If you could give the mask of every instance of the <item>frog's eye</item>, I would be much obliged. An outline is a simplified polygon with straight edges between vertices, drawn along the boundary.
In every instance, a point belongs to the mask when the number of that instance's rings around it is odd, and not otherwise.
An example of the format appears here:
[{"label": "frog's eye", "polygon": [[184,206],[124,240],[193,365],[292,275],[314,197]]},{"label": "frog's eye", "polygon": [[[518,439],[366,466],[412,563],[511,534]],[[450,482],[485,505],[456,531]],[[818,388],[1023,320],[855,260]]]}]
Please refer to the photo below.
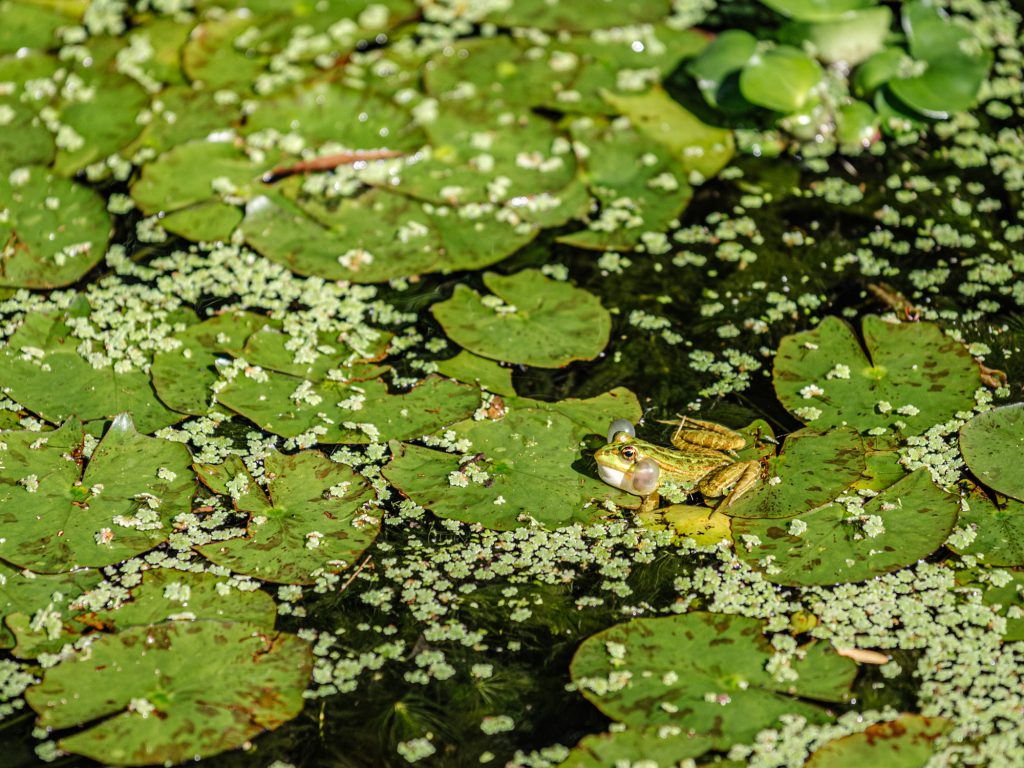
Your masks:
[{"label": "frog's eye", "polygon": [[621,453],[622,457],[629,461],[634,461],[637,455],[637,451],[635,447],[631,445],[627,445],[621,449]]}]

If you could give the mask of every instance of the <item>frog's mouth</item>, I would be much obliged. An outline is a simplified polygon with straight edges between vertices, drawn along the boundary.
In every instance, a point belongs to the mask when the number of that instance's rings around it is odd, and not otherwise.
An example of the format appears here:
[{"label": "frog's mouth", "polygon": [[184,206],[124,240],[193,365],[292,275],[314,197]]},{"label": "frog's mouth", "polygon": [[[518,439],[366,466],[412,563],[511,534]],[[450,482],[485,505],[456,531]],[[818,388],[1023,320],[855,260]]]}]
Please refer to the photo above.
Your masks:
[{"label": "frog's mouth", "polygon": [[626,475],[623,471],[599,464],[598,469],[599,476],[602,481],[612,486],[631,493],[631,490]]}]

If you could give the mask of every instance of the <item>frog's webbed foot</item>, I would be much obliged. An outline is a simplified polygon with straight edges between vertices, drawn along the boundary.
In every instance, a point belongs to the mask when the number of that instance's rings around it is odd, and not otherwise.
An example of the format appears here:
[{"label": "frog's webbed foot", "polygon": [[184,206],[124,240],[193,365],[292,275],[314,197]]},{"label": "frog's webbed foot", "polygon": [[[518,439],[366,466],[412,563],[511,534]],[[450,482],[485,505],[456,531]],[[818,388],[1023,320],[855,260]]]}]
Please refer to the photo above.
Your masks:
[{"label": "frog's webbed foot", "polygon": [[672,444],[680,450],[693,445],[720,451],[733,451],[741,449],[747,444],[746,438],[733,430],[713,422],[693,419],[684,416],[680,422],[679,426],[671,439]]},{"label": "frog's webbed foot", "polygon": [[646,496],[642,497],[642,502],[640,506],[636,511],[639,514],[649,513],[658,508],[660,501],[660,495],[658,492],[654,492]]},{"label": "frog's webbed foot", "polygon": [[729,506],[745,493],[757,485],[762,473],[761,463],[757,461],[746,461],[730,464],[712,472],[702,479],[696,488],[707,498],[716,498],[725,495],[729,488],[733,488],[721,504],[723,508]]}]

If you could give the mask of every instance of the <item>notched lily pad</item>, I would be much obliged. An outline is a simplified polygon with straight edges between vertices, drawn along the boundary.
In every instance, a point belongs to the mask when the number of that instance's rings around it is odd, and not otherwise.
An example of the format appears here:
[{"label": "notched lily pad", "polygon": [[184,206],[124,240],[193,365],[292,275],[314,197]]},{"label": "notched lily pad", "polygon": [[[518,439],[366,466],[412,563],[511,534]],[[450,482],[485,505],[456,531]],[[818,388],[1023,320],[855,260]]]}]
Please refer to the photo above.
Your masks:
[{"label": "notched lily pad", "polygon": [[781,714],[798,714],[817,724],[830,720],[828,711],[810,702],[845,702],[857,670],[853,661],[836,655],[826,643],[815,643],[805,647],[806,656],[792,665],[800,676],[792,682],[776,681],[765,667],[774,650],[763,633],[763,624],[755,619],[700,611],[666,618],[638,619],[614,626],[585,640],[574,657],[569,671],[582,693],[608,716],[637,729],[667,724],[733,743],[751,740],[759,730],[775,725]]},{"label": "notched lily pad", "polygon": [[14,647],[15,637],[3,624],[5,617],[18,613],[31,616],[50,607],[61,610],[76,598],[102,581],[102,575],[94,568],[52,575],[32,573],[13,568],[0,560],[0,649]]},{"label": "notched lily pad", "polygon": [[138,434],[126,413],[116,418],[86,464],[82,457],[84,434],[80,421],[69,419],[60,429],[50,432],[2,432],[6,449],[1,453],[4,467],[0,472],[0,523],[5,533],[0,545],[0,558],[21,567],[42,572],[65,572],[81,567],[99,567],[110,565],[146,551],[167,540],[174,516],[189,511],[195,486],[189,452],[183,445]]},{"label": "notched lily pad", "polygon": [[86,724],[88,728],[59,740],[60,748],[113,766],[175,764],[207,757],[240,746],[262,732],[279,727],[302,711],[304,690],[312,668],[312,653],[307,643],[292,634],[270,631],[256,624],[203,621],[195,622],[168,622],[104,636],[75,656],[46,671],[43,681],[26,692],[27,703],[38,713],[39,726],[60,730]]},{"label": "notched lily pad", "polygon": [[610,316],[595,296],[570,284],[549,279],[537,270],[529,269],[507,276],[487,272],[482,279],[494,296],[483,296],[463,285],[457,285],[451,299],[434,305],[431,311],[452,340],[475,354],[500,361],[551,368],[562,367],[575,360],[588,360],[598,356],[607,343],[611,325]]},{"label": "notched lily pad", "polygon": [[644,760],[658,766],[676,766],[686,759],[698,757],[711,749],[728,745],[706,735],[669,728],[656,728],[635,728],[586,736],[572,749],[569,755],[557,768],[616,768],[624,764],[633,765],[636,758],[642,755]]},{"label": "notched lily pad", "polygon": [[970,544],[965,547],[949,543],[950,548],[959,554],[981,556],[985,566],[1024,566],[1024,503],[1011,498],[999,497],[993,500],[976,488],[963,500],[967,508],[960,511],[959,526],[973,531],[974,537]]},{"label": "notched lily pad", "polygon": [[961,428],[959,440],[961,452],[970,470],[982,483],[1000,493],[1013,497],[1019,501],[1024,501],[1024,467],[1019,460],[1024,453],[1024,403],[999,408],[977,415]]},{"label": "notched lily pad", "polygon": [[878,765],[887,768],[922,768],[935,753],[935,741],[953,727],[952,722],[940,717],[926,717],[916,714],[904,714],[894,720],[874,724],[862,732],[835,739],[816,750],[807,761],[806,768],[860,768],[871,765]]}]

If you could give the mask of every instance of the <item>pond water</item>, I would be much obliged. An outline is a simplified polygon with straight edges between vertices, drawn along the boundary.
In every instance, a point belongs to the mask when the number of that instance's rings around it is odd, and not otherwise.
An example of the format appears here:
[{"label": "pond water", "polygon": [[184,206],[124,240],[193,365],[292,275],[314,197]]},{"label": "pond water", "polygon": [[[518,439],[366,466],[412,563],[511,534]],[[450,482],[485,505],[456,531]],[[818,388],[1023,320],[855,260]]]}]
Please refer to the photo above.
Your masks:
[{"label": "pond water", "polygon": [[[0,763],[5,767],[200,763],[211,768],[411,765],[616,766],[1015,766],[1024,762],[1024,475],[1017,460],[1024,443],[1024,263],[1021,15],[1011,2],[831,0],[578,2],[574,0],[236,2],[232,0],[0,0]],[[600,482],[595,456],[613,419],[635,422],[640,453],[671,444],[682,418],[708,420],[741,434],[743,446],[708,456],[684,445],[660,462],[661,507]],[[723,499],[696,489],[710,466],[756,461],[758,485]]]}]

